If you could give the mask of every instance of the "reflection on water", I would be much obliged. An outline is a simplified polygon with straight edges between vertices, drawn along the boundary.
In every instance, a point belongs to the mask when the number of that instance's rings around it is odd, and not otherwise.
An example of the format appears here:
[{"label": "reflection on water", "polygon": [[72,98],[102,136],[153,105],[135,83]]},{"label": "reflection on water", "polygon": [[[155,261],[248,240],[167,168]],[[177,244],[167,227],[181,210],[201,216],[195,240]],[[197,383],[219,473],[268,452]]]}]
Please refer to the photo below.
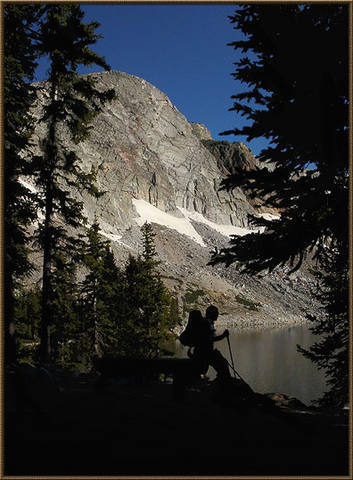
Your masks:
[{"label": "reflection on water", "polygon": [[[256,391],[262,393],[278,392],[293,396],[307,404],[321,396],[326,388],[323,372],[318,370],[312,362],[296,351],[296,345],[298,344],[305,348],[311,345],[318,339],[304,326],[297,326],[286,329],[271,329],[259,331],[251,331],[241,332],[230,329],[230,340],[235,367],[244,380]],[[230,362],[229,348],[226,338],[215,345]],[[209,378],[214,378],[215,373],[211,366],[208,372]],[[183,348],[182,356],[186,355],[187,348]],[[219,329],[221,334],[223,329]]]}]

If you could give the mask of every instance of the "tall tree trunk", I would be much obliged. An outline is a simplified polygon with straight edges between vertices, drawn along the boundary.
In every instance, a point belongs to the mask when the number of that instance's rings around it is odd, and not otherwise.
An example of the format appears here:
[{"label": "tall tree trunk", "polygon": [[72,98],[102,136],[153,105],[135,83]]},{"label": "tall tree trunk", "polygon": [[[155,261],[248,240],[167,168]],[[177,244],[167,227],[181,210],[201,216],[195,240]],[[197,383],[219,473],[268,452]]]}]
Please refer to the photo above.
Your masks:
[{"label": "tall tree trunk", "polygon": [[100,358],[102,357],[101,339],[99,329],[99,323],[97,311],[97,298],[96,285],[97,281],[95,279],[93,304],[94,326],[94,350],[96,355]]},{"label": "tall tree trunk", "polygon": [[53,206],[52,184],[49,183],[46,196],[46,206],[44,228],[44,240],[43,263],[42,294],[42,308],[41,317],[40,336],[41,340],[40,347],[40,359],[42,363],[48,363],[50,360],[51,351],[49,330],[52,319],[51,290],[51,267],[53,251],[51,233],[51,229]]},{"label": "tall tree trunk", "polygon": [[15,336],[14,323],[14,306],[15,302],[14,297],[13,273],[11,270],[10,261],[7,267],[5,260],[4,285],[4,324],[5,342],[4,347],[5,361],[5,365],[13,363],[17,361],[17,353]]},{"label": "tall tree trunk", "polygon": [[48,137],[47,152],[48,172],[45,199],[44,241],[43,250],[43,267],[42,290],[42,306],[40,332],[40,359],[41,363],[49,363],[51,359],[50,330],[53,314],[51,300],[52,284],[51,271],[52,267],[53,247],[54,244],[53,239],[52,225],[53,219],[53,209],[54,205],[53,200],[54,181],[53,176],[56,161],[55,163],[57,153],[55,145],[55,131],[56,129],[55,120],[53,119],[50,124]]},{"label": "tall tree trunk", "polygon": [[[13,318],[14,306],[13,289],[14,291],[13,282],[13,273],[11,270],[11,261],[6,261],[5,257],[4,268],[4,311],[4,322],[5,332],[8,332],[8,328]],[[6,242],[6,235],[5,240]]]}]

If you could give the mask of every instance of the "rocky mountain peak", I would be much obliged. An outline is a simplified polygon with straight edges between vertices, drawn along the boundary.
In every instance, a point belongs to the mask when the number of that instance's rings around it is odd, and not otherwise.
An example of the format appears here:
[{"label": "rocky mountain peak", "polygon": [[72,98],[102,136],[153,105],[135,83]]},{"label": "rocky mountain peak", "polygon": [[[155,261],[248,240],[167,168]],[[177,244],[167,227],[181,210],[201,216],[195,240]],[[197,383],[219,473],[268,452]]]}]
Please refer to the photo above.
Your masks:
[{"label": "rocky mountain peak", "polygon": [[[302,319],[303,303],[308,302],[307,277],[303,277],[304,294],[295,295],[289,285],[283,297],[271,287],[271,283],[242,277],[232,268],[226,269],[221,266],[215,268],[207,266],[211,249],[227,245],[232,234],[243,235],[252,231],[248,219],[249,214],[259,215],[245,193],[239,187],[230,192],[219,190],[221,180],[239,166],[247,170],[256,168],[257,160],[249,148],[241,142],[214,141],[206,125],[187,121],[165,94],[143,79],[126,73],[111,71],[93,74],[98,89],[115,89],[116,99],[105,106],[101,114],[94,119],[90,137],[78,145],[71,144],[63,124],[60,139],[63,145],[77,151],[83,170],[90,171],[92,166],[98,168],[97,187],[106,193],[98,199],[74,190],[70,192],[82,201],[89,225],[98,218],[102,235],[111,240],[117,262],[124,262],[130,252],[137,253],[141,243],[140,226],[146,221],[152,223],[156,233],[156,245],[166,281],[184,303],[188,291],[199,292],[197,303],[217,302],[221,309],[245,319],[256,315],[264,319],[278,317],[279,303],[290,305],[291,317]],[[46,136],[46,126],[39,122],[33,137],[34,153],[40,150],[41,140]],[[40,119],[41,106],[47,99],[44,83],[38,94],[38,103],[33,113]]]},{"label": "rocky mountain peak", "polygon": [[[232,144],[213,141],[207,127],[199,123],[190,123],[172,104],[166,95],[143,79],[124,73],[112,71],[94,74],[99,89],[115,88],[117,99],[106,105],[103,112],[93,121],[91,137],[75,148],[83,163],[83,168],[89,171],[92,165],[99,170],[97,181],[99,188],[107,193],[98,202],[83,194],[83,198],[89,219],[92,220],[95,215],[111,226],[116,234],[120,234],[135,222],[136,212],[132,199],[143,200],[162,211],[177,217],[182,216],[181,209],[202,215],[204,219],[218,224],[249,228],[248,215],[256,213],[242,190],[236,189],[230,193],[219,191],[220,182],[231,168],[233,154],[229,153],[221,160],[223,153],[229,150],[240,152],[244,165],[250,163],[245,158],[252,155],[242,143],[239,147]],[[38,146],[45,133],[45,128],[42,124],[36,131]],[[212,142],[212,148],[205,146],[205,142]],[[45,101],[45,93],[42,92],[40,101]]]}]

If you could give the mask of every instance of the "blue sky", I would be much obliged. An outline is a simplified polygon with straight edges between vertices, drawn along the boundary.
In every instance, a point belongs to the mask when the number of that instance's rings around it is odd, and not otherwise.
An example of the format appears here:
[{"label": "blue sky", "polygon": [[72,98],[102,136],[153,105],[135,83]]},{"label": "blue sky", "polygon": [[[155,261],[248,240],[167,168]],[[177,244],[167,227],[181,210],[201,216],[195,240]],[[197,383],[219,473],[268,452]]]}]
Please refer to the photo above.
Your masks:
[{"label": "blue sky", "polygon": [[[241,34],[234,29],[228,18],[235,10],[235,6],[226,4],[82,4],[86,22],[97,20],[101,25],[97,31],[104,36],[92,48],[99,54],[104,56],[112,69],[136,75],[143,78],[164,92],[178,109],[188,120],[205,124],[215,139],[246,142],[245,137],[219,136],[220,132],[241,126],[244,122],[244,118],[227,110],[233,105],[230,96],[245,88],[231,76],[238,53],[226,44],[238,38]],[[266,143],[259,138],[248,144],[256,155]],[[45,64],[38,69],[36,80],[45,79]]]}]

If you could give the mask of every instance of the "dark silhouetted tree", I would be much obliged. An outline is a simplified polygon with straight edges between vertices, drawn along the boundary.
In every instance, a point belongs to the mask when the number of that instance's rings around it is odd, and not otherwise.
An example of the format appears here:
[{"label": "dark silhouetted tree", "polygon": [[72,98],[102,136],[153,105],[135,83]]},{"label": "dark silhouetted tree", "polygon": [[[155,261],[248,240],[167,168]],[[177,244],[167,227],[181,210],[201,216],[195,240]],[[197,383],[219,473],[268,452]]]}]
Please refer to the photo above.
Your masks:
[{"label": "dark silhouetted tree", "polygon": [[80,288],[81,294],[80,311],[82,328],[87,338],[88,351],[91,359],[94,355],[100,357],[107,354],[116,353],[118,348],[119,320],[123,310],[124,290],[122,273],[116,265],[110,247],[110,242],[102,239],[97,221],[88,229],[87,235],[88,239],[82,253],[82,263],[86,270],[85,277],[81,283]]},{"label": "dark silhouetted tree", "polygon": [[320,338],[307,350],[298,345],[298,350],[315,363],[319,369],[324,370],[327,381],[328,389],[317,402],[320,406],[343,408],[348,400],[349,396],[349,341],[350,337],[349,330],[349,265],[347,261],[347,256],[343,249],[338,247],[329,251],[325,259],[321,258],[321,268],[313,273],[317,278],[316,295],[322,305],[322,316],[309,316],[313,324],[311,331]]},{"label": "dark silhouetted tree", "polygon": [[89,66],[95,64],[105,69],[109,69],[104,59],[90,50],[89,46],[95,43],[99,37],[94,32],[99,25],[96,21],[86,25],[82,20],[84,15],[78,4],[53,4],[45,5],[45,13],[38,28],[39,52],[43,55],[47,55],[49,60],[48,80],[42,87],[48,89],[48,99],[43,108],[44,113],[41,119],[47,130],[43,146],[43,155],[33,158],[32,164],[37,186],[42,195],[40,205],[44,211],[44,220],[40,229],[39,241],[43,251],[43,293],[41,331],[41,362],[47,362],[50,358],[49,330],[53,317],[53,290],[52,283],[53,255],[62,252],[67,255],[76,249],[76,240],[68,234],[68,227],[75,230],[83,224],[82,204],[70,195],[68,188],[73,187],[80,191],[85,190],[98,196],[94,183],[96,172],[86,173],[81,169],[78,156],[73,148],[64,148],[63,136],[68,135],[77,144],[88,136],[91,121],[100,111],[102,105],[114,97],[114,91],[100,92],[95,86],[94,75],[80,76],[76,72],[79,65]]},{"label": "dark silhouetted tree", "polygon": [[[337,391],[332,375],[339,376],[343,384],[347,378],[346,361],[336,362],[334,370],[329,366],[335,348],[327,348],[328,342],[336,342],[337,349],[343,348],[340,358],[348,354],[345,336],[348,332],[347,303],[347,287],[341,288],[329,280],[327,268],[338,268],[333,274],[343,281],[347,281],[346,272],[348,261],[348,60],[348,4],[317,4],[309,3],[276,5],[252,4],[239,6],[230,20],[245,37],[230,44],[244,54],[236,64],[235,78],[248,86],[248,90],[232,96],[235,101],[232,109],[249,119],[249,124],[222,134],[246,135],[248,141],[263,137],[269,140],[269,146],[261,151],[259,159],[263,167],[250,172],[239,169],[223,181],[223,189],[232,189],[241,185],[252,198],[260,198],[261,205],[276,209],[281,215],[278,220],[268,221],[262,218],[250,218],[254,225],[266,227],[265,233],[254,233],[240,237],[233,237],[229,247],[213,254],[211,264],[223,262],[227,265],[235,262],[242,271],[254,274],[289,263],[293,271],[299,268],[309,250],[324,270],[322,278],[330,304],[334,298],[337,309],[333,316],[328,303],[324,302],[327,314],[315,331],[326,331],[328,339],[323,347],[314,346],[309,357],[328,371],[332,396],[344,393],[341,385]],[[334,318],[341,324],[336,330]],[[341,397],[341,403],[347,400]]]},{"label": "dark silhouetted tree", "polygon": [[40,4],[9,4],[4,5],[3,12],[4,16],[3,85],[4,119],[4,221],[4,328],[7,338],[9,326],[13,321],[16,291],[20,286],[25,276],[31,273],[33,267],[29,259],[29,240],[27,228],[36,218],[35,200],[33,195],[19,180],[19,176],[24,174],[26,170],[26,162],[20,153],[29,147],[29,139],[33,124],[30,110],[34,97],[34,89],[31,84],[36,66],[37,54],[35,42],[30,32],[42,14],[43,8]]},{"label": "dark silhouetted tree", "polygon": [[163,283],[158,268],[159,262],[156,258],[157,254],[155,248],[154,239],[155,235],[150,224],[146,223],[141,228],[143,239],[143,253],[137,258],[130,256],[125,271],[127,284],[126,289],[126,295],[129,301],[128,309],[125,320],[125,326],[126,330],[125,339],[127,343],[125,348],[127,354],[151,358],[158,356],[163,345],[173,337],[172,330],[178,320],[175,316],[175,302]]},{"label": "dark silhouetted tree", "polygon": [[22,287],[17,290],[15,296],[14,321],[16,335],[16,339],[18,355],[17,361],[25,361],[35,363],[38,359],[39,333],[39,329],[41,314],[41,289],[37,284],[29,289]]},{"label": "dark silhouetted tree", "polygon": [[51,354],[51,360],[58,366],[71,369],[76,367],[79,362],[77,358],[76,351],[77,337],[80,332],[78,309],[78,300],[79,292],[77,282],[77,258],[65,255],[61,250],[53,254],[51,283],[52,291],[51,301],[52,305],[52,313],[50,335],[50,343],[52,347]]}]

